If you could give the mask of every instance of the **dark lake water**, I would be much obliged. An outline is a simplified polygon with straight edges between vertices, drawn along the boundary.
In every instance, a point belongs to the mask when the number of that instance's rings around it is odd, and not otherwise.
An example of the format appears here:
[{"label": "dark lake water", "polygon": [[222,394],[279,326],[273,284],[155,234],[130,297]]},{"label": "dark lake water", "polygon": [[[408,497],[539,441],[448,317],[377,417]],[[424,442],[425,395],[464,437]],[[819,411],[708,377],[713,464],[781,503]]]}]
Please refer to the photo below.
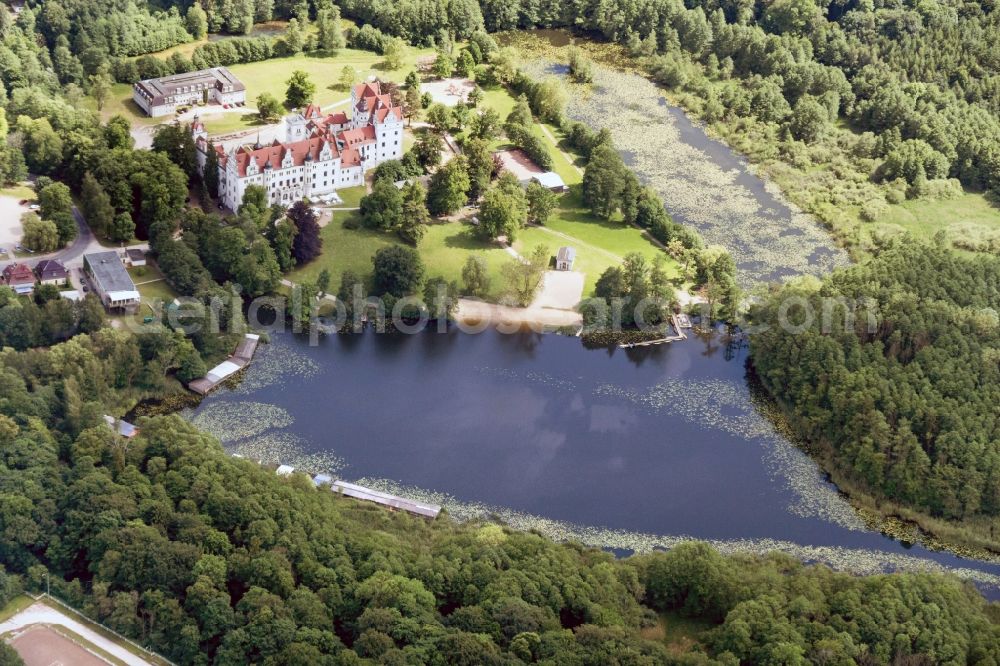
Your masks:
[{"label": "dark lake water", "polygon": [[517,524],[619,550],[669,546],[678,536],[710,539],[726,550],[761,550],[774,547],[855,571],[922,566],[920,562],[976,570],[981,583],[1000,573],[1000,566],[907,546],[864,528],[813,463],[778,433],[755,405],[746,377],[746,348],[713,335],[664,346],[631,350],[587,350],[577,338],[548,335],[451,332],[443,334],[331,336],[310,347],[306,339],[282,333],[263,346],[240,387],[210,395],[189,417],[220,436],[231,451],[319,471],[331,470],[344,479],[401,485],[405,492],[436,494],[455,516],[499,513]]}]

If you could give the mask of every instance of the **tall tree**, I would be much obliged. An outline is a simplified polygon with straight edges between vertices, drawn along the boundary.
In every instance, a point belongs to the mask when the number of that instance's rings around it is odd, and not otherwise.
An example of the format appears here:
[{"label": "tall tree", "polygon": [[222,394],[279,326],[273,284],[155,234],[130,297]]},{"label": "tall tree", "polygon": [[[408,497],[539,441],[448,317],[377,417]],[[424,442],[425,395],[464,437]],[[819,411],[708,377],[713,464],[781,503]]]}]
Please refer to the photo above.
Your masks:
[{"label": "tall tree", "polygon": [[109,235],[114,218],[115,212],[109,197],[100,184],[88,170],[84,176],[81,186],[81,206],[84,217],[90,227],[99,235],[105,237]]},{"label": "tall tree", "polygon": [[467,203],[470,184],[467,166],[467,162],[463,156],[458,156],[439,169],[432,177],[428,191],[428,210],[434,215],[438,216],[452,214]]},{"label": "tall tree", "polygon": [[296,230],[292,245],[292,255],[295,259],[297,265],[303,265],[321,255],[323,242],[316,215],[311,206],[302,201],[298,201],[288,211],[287,215],[294,225]]},{"label": "tall tree", "polygon": [[418,181],[404,186],[402,193],[402,214],[398,229],[398,234],[403,241],[416,247],[426,233],[430,218],[426,203],[426,191]]},{"label": "tall tree", "polygon": [[300,108],[305,106],[311,102],[316,90],[316,86],[310,79],[307,73],[301,70],[295,70],[287,81],[286,95],[285,99],[286,105],[290,108]]}]

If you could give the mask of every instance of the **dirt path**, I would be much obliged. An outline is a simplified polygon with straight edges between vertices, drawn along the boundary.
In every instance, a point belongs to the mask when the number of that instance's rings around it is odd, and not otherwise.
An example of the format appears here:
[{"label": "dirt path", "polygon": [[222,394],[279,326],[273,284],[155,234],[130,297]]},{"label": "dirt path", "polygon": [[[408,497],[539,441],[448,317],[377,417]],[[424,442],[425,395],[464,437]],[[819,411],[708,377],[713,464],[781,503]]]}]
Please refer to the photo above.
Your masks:
[{"label": "dirt path", "polygon": [[547,138],[552,141],[553,144],[565,158],[574,169],[582,176],[584,173],[583,169],[576,165],[573,157],[560,148],[558,142],[554,136],[544,124],[539,123],[540,128]]}]

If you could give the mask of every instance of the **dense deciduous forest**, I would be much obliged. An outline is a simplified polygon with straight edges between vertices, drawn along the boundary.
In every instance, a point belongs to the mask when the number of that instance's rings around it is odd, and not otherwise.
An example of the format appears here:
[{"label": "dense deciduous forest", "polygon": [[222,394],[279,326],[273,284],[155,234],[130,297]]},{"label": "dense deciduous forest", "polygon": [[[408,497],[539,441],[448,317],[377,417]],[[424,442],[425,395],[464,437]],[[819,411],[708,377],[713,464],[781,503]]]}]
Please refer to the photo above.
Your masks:
[{"label": "dense deciduous forest", "polygon": [[[985,519],[984,536],[995,545],[1000,509],[1000,442],[998,438],[1000,391],[1000,259],[994,257],[964,258],[944,249],[906,239],[892,244],[871,262],[835,273],[821,283],[804,280],[776,291],[753,311],[753,321],[769,328],[753,334],[751,344],[756,371],[767,388],[789,412],[792,423],[806,440],[830,453],[834,468],[870,492],[946,519]],[[789,326],[778,323],[785,312]],[[845,317],[845,306],[857,311]]]},{"label": "dense deciduous forest", "polygon": [[[445,514],[432,523],[315,489],[307,477],[282,478],[253,463],[225,455],[218,443],[175,416],[140,419],[141,435],[132,441],[118,437],[100,418],[106,412],[121,414],[134,400],[155,390],[179,350],[105,328],[46,350],[0,352],[0,604],[23,587],[39,589],[49,571],[53,591],[119,631],[148,643],[179,663],[260,664],[433,663],[437,664],[778,663],[960,663],[993,664],[1000,651],[998,614],[971,585],[936,575],[889,575],[860,578],[802,564],[784,556],[724,558],[703,544],[687,544],[672,551],[617,560],[610,554],[488,524],[455,524]],[[658,611],[701,620],[700,646],[682,655],[641,634],[656,625]]]}]

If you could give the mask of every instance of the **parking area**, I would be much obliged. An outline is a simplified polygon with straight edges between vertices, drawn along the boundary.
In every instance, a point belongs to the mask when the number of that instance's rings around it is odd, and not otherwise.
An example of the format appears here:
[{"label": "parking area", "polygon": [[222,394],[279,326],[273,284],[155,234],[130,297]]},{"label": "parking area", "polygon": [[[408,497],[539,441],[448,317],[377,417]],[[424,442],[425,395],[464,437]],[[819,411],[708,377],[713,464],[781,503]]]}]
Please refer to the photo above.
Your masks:
[{"label": "parking area", "polygon": [[[0,247],[12,252],[14,246],[20,243],[23,232],[21,220],[22,215],[29,210],[27,203],[22,205],[19,198],[9,196],[0,196]],[[0,255],[0,260],[8,258]]]}]

